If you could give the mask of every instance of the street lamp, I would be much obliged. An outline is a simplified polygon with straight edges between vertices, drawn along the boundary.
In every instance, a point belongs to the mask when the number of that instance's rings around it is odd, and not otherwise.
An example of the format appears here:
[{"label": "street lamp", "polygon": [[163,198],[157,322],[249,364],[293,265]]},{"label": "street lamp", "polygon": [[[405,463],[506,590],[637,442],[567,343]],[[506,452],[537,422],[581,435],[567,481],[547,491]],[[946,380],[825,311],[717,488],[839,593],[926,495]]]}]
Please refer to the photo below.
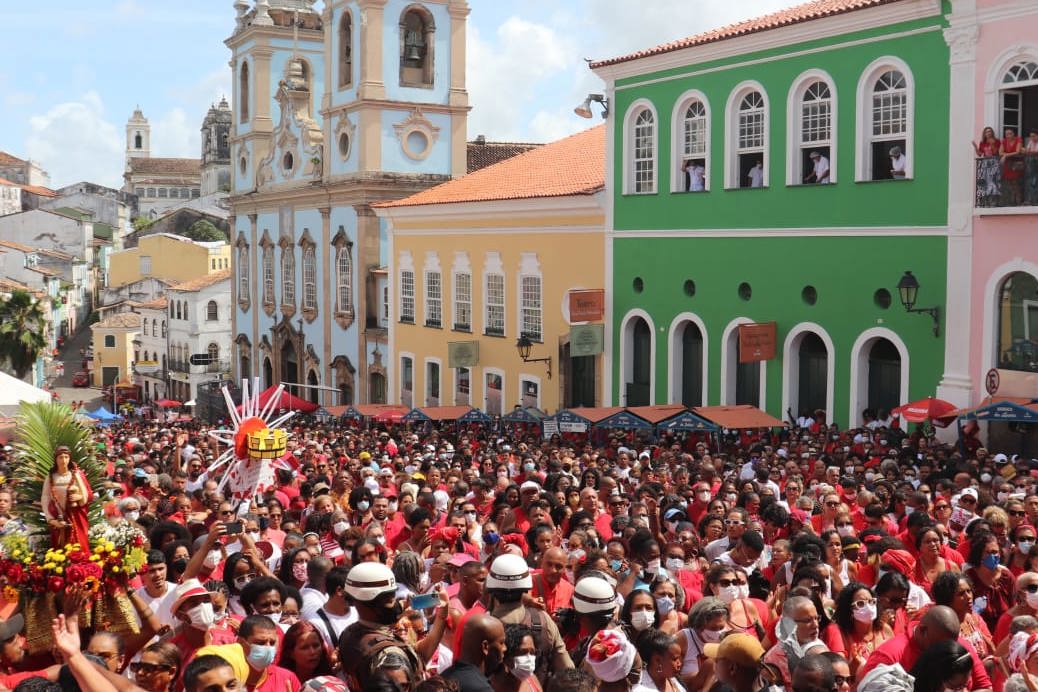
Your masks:
[{"label": "street lamp", "polygon": [[900,299],[902,304],[908,313],[922,313],[929,314],[933,321],[933,332],[935,337],[938,337],[940,333],[940,314],[939,307],[921,308],[914,307],[916,302],[920,285],[918,281],[911,271],[906,271],[897,284]]},{"label": "street lamp", "polygon": [[547,366],[547,376],[550,381],[552,374],[551,368],[552,362],[552,357],[538,358],[530,358],[530,354],[532,346],[532,342],[526,333],[521,334],[516,343],[517,350],[520,357],[524,363],[539,362],[544,362]]}]

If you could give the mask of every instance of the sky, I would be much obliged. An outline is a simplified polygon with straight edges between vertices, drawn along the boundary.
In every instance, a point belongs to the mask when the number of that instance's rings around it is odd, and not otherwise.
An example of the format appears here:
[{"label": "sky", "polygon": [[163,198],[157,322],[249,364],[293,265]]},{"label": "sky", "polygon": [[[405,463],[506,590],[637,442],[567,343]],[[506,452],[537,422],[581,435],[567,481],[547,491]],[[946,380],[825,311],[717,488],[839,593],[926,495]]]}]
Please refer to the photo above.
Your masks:
[{"label": "sky", "polygon": [[[125,156],[125,123],[138,104],[152,125],[152,156],[199,157],[201,122],[211,104],[230,93],[230,52],[223,43],[234,28],[233,0],[55,0],[39,5],[2,0],[4,22],[0,31],[9,59],[0,64],[0,149],[21,158],[32,158],[50,173],[53,188],[84,180],[121,188]],[[602,82],[586,68],[585,58],[601,59],[631,52],[796,4],[796,0],[469,0],[467,79],[471,110],[468,126],[469,140],[483,133],[489,140],[547,142],[588,127],[590,122],[573,115],[573,108],[590,92],[602,91]]]}]

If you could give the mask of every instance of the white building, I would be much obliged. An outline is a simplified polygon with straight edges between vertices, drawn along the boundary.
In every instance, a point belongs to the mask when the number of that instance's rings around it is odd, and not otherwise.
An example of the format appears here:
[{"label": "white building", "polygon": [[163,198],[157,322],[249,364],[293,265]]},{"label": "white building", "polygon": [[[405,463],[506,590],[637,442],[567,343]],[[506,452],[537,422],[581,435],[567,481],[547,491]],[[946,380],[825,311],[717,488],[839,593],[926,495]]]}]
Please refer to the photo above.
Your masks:
[{"label": "white building", "polygon": [[[195,399],[200,383],[230,378],[231,338],[231,270],[227,269],[196,279],[170,287],[167,293],[167,367],[169,379],[168,397],[184,402]],[[191,355],[207,355],[210,362],[204,365],[191,365]]]},{"label": "white building", "polygon": [[155,401],[167,397],[168,383],[168,349],[167,326],[169,301],[165,296],[137,305],[135,309],[141,316],[141,333],[134,342],[136,383],[139,384],[145,401]]}]

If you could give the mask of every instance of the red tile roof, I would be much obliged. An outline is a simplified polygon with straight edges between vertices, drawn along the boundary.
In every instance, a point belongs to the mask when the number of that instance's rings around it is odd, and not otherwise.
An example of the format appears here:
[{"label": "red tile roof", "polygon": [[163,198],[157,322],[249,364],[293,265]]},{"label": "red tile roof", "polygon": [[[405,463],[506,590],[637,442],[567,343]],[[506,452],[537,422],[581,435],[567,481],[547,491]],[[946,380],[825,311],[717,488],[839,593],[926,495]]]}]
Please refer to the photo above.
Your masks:
[{"label": "red tile roof", "polygon": [[737,37],[876,6],[893,3],[900,0],[815,0],[790,8],[715,29],[696,35],[618,57],[592,62],[590,66],[592,69],[634,60]]},{"label": "red tile roof", "polygon": [[203,289],[230,278],[231,274],[231,269],[224,269],[186,282],[170,286],[168,290],[187,291],[191,292]]},{"label": "red tile roof", "polygon": [[0,151],[0,165],[22,165],[28,163],[25,160],[18,158],[3,151]]},{"label": "red tile roof", "polygon": [[467,143],[467,173],[474,172],[543,145],[534,143],[494,142],[479,139]]},{"label": "red tile roof", "polygon": [[201,165],[200,159],[177,158],[144,158],[139,157],[130,159],[131,173],[137,175],[179,175],[196,176],[200,175]]},{"label": "red tile roof", "polygon": [[558,141],[549,143],[462,177],[398,200],[373,204],[377,208],[407,207],[421,205],[538,198],[594,194],[605,187],[605,125],[600,125]]},{"label": "red tile roof", "polygon": [[[28,185],[7,180],[8,179],[0,178],[0,185],[13,186],[35,195],[49,197],[57,197],[57,192],[49,188],[42,186]],[[1,151],[0,155],[4,155]],[[0,165],[3,165],[1,161]]]}]

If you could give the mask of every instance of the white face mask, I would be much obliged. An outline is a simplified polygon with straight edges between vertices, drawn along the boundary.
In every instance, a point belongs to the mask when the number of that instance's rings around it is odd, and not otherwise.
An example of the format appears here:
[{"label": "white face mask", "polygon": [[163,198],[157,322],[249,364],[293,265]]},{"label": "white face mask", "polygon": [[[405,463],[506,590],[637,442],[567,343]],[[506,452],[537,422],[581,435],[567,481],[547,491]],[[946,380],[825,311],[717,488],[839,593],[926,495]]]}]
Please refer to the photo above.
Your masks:
[{"label": "white face mask", "polygon": [[657,607],[661,615],[662,616],[666,616],[674,609],[675,603],[674,599],[669,596],[662,596],[656,598]]},{"label": "white face mask", "polygon": [[748,584],[742,584],[738,586],[739,593],[739,597],[744,599],[748,599],[750,595],[749,587]]},{"label": "white face mask", "polygon": [[256,531],[254,532],[248,532],[248,535],[253,542],[259,541],[261,537],[260,532]]},{"label": "white face mask", "polygon": [[521,680],[525,680],[534,674],[536,665],[536,656],[531,654],[514,657],[511,670],[516,677]]},{"label": "white face mask", "polygon": [[1036,542],[1032,540],[1028,541],[1021,541],[1017,542],[1017,546],[1020,552],[1025,555],[1029,555]]},{"label": "white face mask", "polygon": [[364,512],[368,510],[370,506],[370,502],[364,500],[357,503],[357,508],[359,511]]},{"label": "white face mask", "polygon": [[658,558],[653,560],[652,560],[647,563],[645,569],[646,572],[652,574],[658,574],[660,570],[661,566],[661,562]]},{"label": "white face mask", "polygon": [[332,528],[335,536],[340,536],[344,533],[349,529],[349,523],[343,520],[344,521],[335,522]]},{"label": "white face mask", "polygon": [[867,623],[873,623],[877,614],[877,608],[876,604],[872,604],[853,609],[853,616],[856,621]]},{"label": "white face mask", "polygon": [[1038,611],[1038,592],[1033,593],[1029,592],[1026,592],[1026,601],[1028,606],[1033,609]]},{"label": "white face mask", "polygon": [[128,511],[123,514],[123,517],[128,521],[135,522],[139,519],[140,515],[140,511]]},{"label": "white face mask", "polygon": [[666,563],[666,567],[668,571],[678,571],[684,567],[684,562],[681,558],[673,557],[667,559]]},{"label": "white face mask", "polygon": [[740,590],[738,585],[731,585],[733,586],[722,587],[718,589],[718,598],[726,605],[731,604],[732,602],[740,597]]},{"label": "white face mask", "polygon": [[846,526],[840,526],[837,528],[838,534],[842,537],[855,535],[854,527],[851,525]]},{"label": "white face mask", "polygon": [[202,603],[190,609],[187,612],[191,625],[197,629],[204,630],[208,629],[215,621],[215,615],[212,603]]},{"label": "white face mask", "polygon": [[631,611],[631,622],[635,630],[639,631],[643,631],[651,627],[655,621],[655,613],[652,611]]},{"label": "white face mask", "polygon": [[717,630],[705,629],[700,634],[701,639],[706,643],[717,643],[721,641],[727,630]]}]

